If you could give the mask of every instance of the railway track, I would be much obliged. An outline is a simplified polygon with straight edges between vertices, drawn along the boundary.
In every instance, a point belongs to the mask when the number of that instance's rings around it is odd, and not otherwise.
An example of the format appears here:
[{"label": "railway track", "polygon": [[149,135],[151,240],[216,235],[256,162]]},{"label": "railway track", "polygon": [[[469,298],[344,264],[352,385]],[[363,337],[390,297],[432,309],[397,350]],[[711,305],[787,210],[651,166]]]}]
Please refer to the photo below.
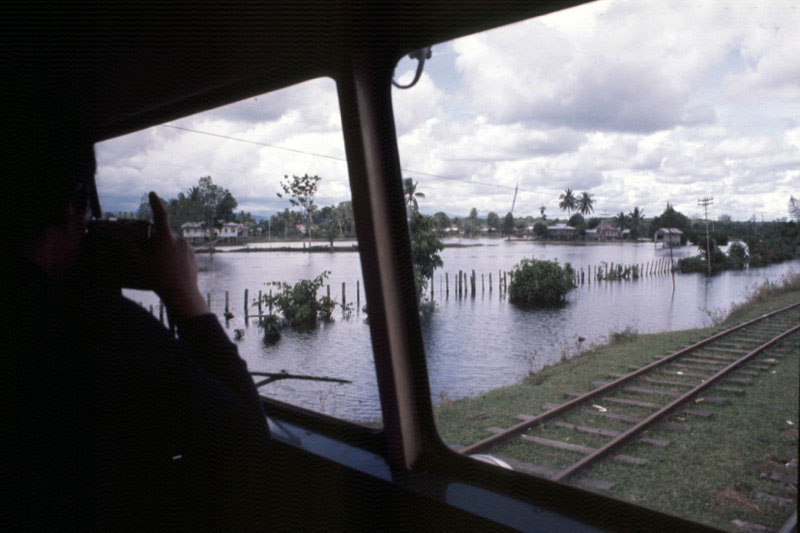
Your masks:
[{"label": "railway track", "polygon": [[[629,368],[626,374],[608,372],[605,380],[593,382],[595,388],[587,392],[568,392],[569,400],[559,405],[545,403],[543,412],[537,415],[517,414],[520,422],[508,428],[487,428],[492,435],[457,451],[466,455],[482,454],[502,443],[513,443],[547,448],[540,456],[554,457],[550,464],[533,464],[502,458],[513,468],[555,480],[606,490],[612,487],[611,483],[582,476],[582,472],[599,461],[612,460],[636,467],[646,466],[647,460],[622,453],[624,447],[633,441],[650,446],[669,447],[669,440],[650,437],[650,430],[660,426],[677,431],[688,431],[692,428],[684,420],[700,423],[713,414],[701,408],[706,404],[728,404],[744,393],[755,377],[771,370],[776,361],[800,342],[800,302],[742,323],[640,367]],[[577,444],[564,434],[591,436],[592,446]],[[562,438],[554,439],[547,433],[554,428]],[[575,413],[582,422],[569,421]]]}]

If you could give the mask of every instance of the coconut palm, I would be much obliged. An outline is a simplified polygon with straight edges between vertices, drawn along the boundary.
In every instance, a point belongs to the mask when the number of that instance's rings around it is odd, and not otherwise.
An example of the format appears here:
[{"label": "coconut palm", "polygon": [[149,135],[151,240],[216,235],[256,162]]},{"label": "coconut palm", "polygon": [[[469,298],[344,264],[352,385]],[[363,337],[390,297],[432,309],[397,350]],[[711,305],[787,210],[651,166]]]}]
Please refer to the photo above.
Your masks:
[{"label": "coconut palm", "polygon": [[633,239],[637,239],[639,235],[639,231],[643,223],[644,215],[644,210],[640,210],[637,205],[629,214],[630,227],[631,231],[631,236]]},{"label": "coconut palm", "polygon": [[571,214],[571,210],[576,208],[576,199],[571,188],[566,188],[564,193],[559,196],[560,201],[559,204],[560,209],[568,211],[568,218]]},{"label": "coconut palm", "polygon": [[545,206],[541,204],[540,208],[540,212],[542,220],[546,220],[545,210]]},{"label": "coconut palm", "polygon": [[620,211],[614,218],[615,223],[616,223],[620,230],[624,230],[627,224],[628,220],[628,219],[624,212]]},{"label": "coconut palm", "polygon": [[587,192],[583,192],[581,196],[577,201],[578,210],[582,215],[586,215],[593,212],[593,199],[591,194]]},{"label": "coconut palm", "polygon": [[425,197],[424,193],[416,192],[416,188],[419,182],[414,182],[412,178],[408,177],[403,179],[404,190],[404,194],[406,201],[407,206],[413,206],[414,210],[418,210],[418,205],[417,198],[424,199]]}]

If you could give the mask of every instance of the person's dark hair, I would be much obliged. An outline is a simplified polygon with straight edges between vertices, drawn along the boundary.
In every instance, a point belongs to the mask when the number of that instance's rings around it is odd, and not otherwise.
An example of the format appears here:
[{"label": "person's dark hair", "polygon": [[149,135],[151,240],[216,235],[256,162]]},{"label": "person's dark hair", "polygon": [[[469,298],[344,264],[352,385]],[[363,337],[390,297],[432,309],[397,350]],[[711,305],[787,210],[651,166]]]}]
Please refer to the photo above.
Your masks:
[{"label": "person's dark hair", "polygon": [[18,246],[32,241],[48,226],[65,224],[67,208],[71,203],[78,211],[90,208],[99,216],[94,178],[96,166],[93,144],[78,118],[78,109],[53,105],[53,101],[37,101],[30,98],[21,98],[14,108],[5,112],[8,117],[4,124],[6,141],[4,164],[7,174],[7,212],[14,226],[13,239]]}]

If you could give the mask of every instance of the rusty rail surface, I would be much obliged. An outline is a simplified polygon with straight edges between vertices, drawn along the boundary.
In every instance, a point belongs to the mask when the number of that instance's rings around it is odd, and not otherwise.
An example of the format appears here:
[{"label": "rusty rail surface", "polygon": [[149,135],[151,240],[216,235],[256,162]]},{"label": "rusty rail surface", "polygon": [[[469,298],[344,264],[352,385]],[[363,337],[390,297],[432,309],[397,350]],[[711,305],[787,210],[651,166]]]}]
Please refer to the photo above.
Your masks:
[{"label": "rusty rail surface", "polygon": [[[800,302],[798,302],[747,321],[720,332],[616,379],[551,409],[530,418],[511,427],[463,448],[458,453],[469,455],[495,445],[507,439],[521,434],[525,431],[541,423],[580,405],[588,400],[604,394],[656,368],[671,362],[731,334],[758,323],[766,319],[791,310],[800,306]],[[560,473],[558,479],[562,479],[573,472],[564,471]],[[707,387],[707,383],[703,383],[703,388]]]}]

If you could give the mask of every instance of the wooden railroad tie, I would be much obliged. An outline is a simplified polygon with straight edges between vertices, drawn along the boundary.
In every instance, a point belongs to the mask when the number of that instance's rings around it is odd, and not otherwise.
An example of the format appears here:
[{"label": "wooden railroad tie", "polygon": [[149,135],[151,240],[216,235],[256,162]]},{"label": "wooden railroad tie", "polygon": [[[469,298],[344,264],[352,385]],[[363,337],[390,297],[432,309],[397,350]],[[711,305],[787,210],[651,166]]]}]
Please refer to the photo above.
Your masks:
[{"label": "wooden railroad tie", "polygon": [[[559,471],[542,466],[505,457],[499,457],[504,461],[510,465],[515,471],[520,471],[550,479],[556,476]],[[614,483],[582,476],[577,476],[571,480],[576,484],[598,490],[611,491],[614,487]],[[448,447],[457,452],[460,452],[467,447],[459,444],[449,444]]]},{"label": "wooden railroad tie", "polygon": [[[560,421],[556,421],[551,424],[563,428],[585,433],[605,436],[614,438],[623,432],[602,428],[598,428],[580,425]],[[640,437],[638,441],[658,447],[665,447],[670,444],[670,440],[658,439],[654,439],[646,437]],[[533,417],[529,415],[521,414],[516,416],[517,419],[525,421],[532,419]]]},{"label": "wooden railroad tie", "polygon": [[[577,411],[582,413],[620,421],[632,424],[636,424],[644,420],[644,418],[610,412],[606,411],[602,412],[598,410],[587,408],[582,408]],[[689,432],[692,427],[684,423],[661,422],[659,427],[681,432]],[[549,410],[559,406],[557,404],[547,403],[543,407],[545,410]]]},{"label": "wooden railroad tie", "polygon": [[[539,437],[520,434],[519,437],[524,440],[552,448],[579,453],[587,455],[595,451],[595,448]],[[616,454],[611,457],[615,460],[626,464],[637,465],[646,465],[648,461],[640,458],[622,454]],[[497,427],[491,427],[486,430],[495,434],[506,432],[506,429]]]}]

